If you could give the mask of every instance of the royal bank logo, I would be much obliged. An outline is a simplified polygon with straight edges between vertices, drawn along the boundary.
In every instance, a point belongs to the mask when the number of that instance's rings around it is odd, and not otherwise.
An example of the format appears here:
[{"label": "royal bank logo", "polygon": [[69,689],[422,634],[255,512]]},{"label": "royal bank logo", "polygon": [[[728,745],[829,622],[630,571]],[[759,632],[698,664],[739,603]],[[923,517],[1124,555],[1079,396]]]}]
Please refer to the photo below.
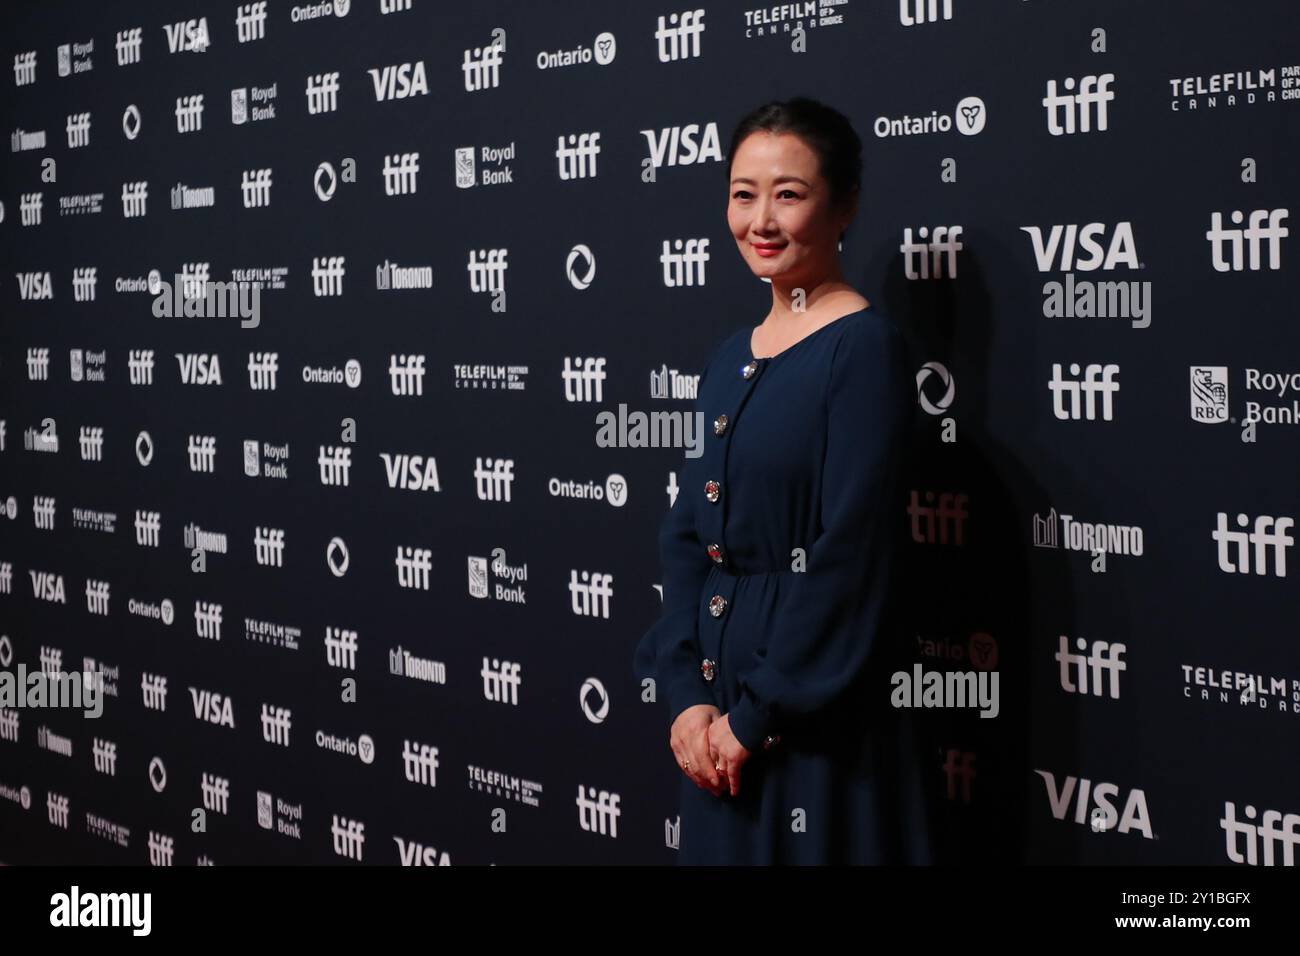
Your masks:
[{"label": "royal bank logo", "polygon": [[93,67],[94,40],[92,39],[82,43],[62,44],[57,47],[57,54],[58,76],[63,77],[91,71]]},{"label": "royal bank logo", "polygon": [[490,599],[519,604],[526,604],[526,587],[528,571],[526,563],[514,565],[507,562],[504,551],[500,548],[493,550],[493,558],[490,564],[487,558],[470,555],[467,560],[468,572],[468,589],[471,596],[482,599]]},{"label": "royal bank logo", "polygon": [[477,150],[473,147],[458,147],[454,153],[454,176],[457,188],[471,188],[477,185],[489,186],[514,183],[512,163],[516,160],[516,144],[512,141],[507,147],[482,147]]},{"label": "royal bank logo", "polygon": [[1229,420],[1229,387],[1227,367],[1190,366],[1190,416],[1193,421],[1204,423],[1220,423]]},{"label": "royal bank logo", "polygon": [[292,804],[265,791],[257,791],[256,796],[257,822],[261,828],[275,831],[281,835],[300,840],[303,815],[302,803]]},{"label": "royal bank logo", "polygon": [[268,442],[259,442],[255,440],[245,440],[243,444],[244,456],[244,472],[247,477],[259,477],[283,480],[288,478],[289,444],[276,445]]},{"label": "royal bank logo", "polygon": [[231,121],[233,125],[242,125],[275,119],[276,115],[275,101],[278,94],[278,83],[266,87],[236,88],[231,90]]}]

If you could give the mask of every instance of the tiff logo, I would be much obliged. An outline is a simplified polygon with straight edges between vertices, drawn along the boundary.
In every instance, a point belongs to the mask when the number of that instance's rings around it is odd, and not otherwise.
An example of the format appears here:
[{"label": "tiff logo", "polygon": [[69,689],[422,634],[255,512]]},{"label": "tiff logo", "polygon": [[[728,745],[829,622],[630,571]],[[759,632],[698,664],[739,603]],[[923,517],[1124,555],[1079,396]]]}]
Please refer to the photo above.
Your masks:
[{"label": "tiff logo", "polygon": [[385,194],[389,196],[410,194],[417,191],[417,174],[420,168],[418,151],[413,153],[385,154],[383,171]]},{"label": "tiff logo", "polygon": [[514,463],[512,459],[495,459],[476,456],[474,473],[476,495],[479,500],[510,502]]},{"label": "tiff logo", "polygon": [[202,94],[193,94],[177,97],[174,113],[177,121],[177,133],[187,133],[201,131],[204,106],[204,98]]},{"label": "tiff logo", "polygon": [[149,852],[149,861],[151,866],[173,866],[174,841],[172,837],[159,834],[151,830],[148,833],[147,843]]},{"label": "tiff logo", "polygon": [[599,617],[608,619],[610,615],[610,600],[612,596],[612,574],[584,571],[580,573],[575,569],[571,569],[569,587],[571,594],[571,610],[575,615]]},{"label": "tiff logo", "polygon": [[391,391],[394,396],[421,396],[423,379],[425,372],[425,355],[390,354],[390,363],[389,367]]},{"label": "tiff logo", "polygon": [[192,472],[207,473],[213,473],[215,469],[216,440],[215,436],[203,436],[189,435],[187,448],[188,454],[189,467]]},{"label": "tiff logo", "polygon": [[[1211,533],[1218,546],[1217,556],[1220,570],[1226,573],[1246,574],[1251,572],[1251,550],[1248,545],[1253,546],[1255,575],[1268,574],[1268,557],[1270,548],[1273,555],[1273,576],[1286,577],[1286,552],[1294,543],[1294,538],[1286,532],[1295,527],[1292,517],[1256,516],[1252,531],[1228,531],[1228,515],[1223,512],[1217,512],[1217,528]],[[1247,529],[1250,519],[1245,513],[1238,513],[1235,520],[1239,528]]]},{"label": "tiff logo", "polygon": [[465,90],[470,92],[499,87],[500,82],[499,73],[503,55],[500,44],[494,43],[484,47],[463,50],[462,70]]},{"label": "tiff logo", "polygon": [[[1101,419],[1110,422],[1113,417],[1113,396],[1121,388],[1115,377],[1121,370],[1117,364],[1088,364],[1083,371],[1085,381],[1063,379],[1061,363],[1052,363],[1052,379],[1047,383],[1053,395],[1053,413],[1058,420],[1097,420],[1097,396],[1101,395]],[[1069,374],[1076,377],[1080,375],[1081,369],[1079,363],[1070,363]],[[1083,398],[1083,409],[1079,408],[1081,393]]]},{"label": "tiff logo", "polygon": [[438,756],[438,748],[404,739],[403,748],[403,759],[405,778],[410,782],[436,788],[436,769],[439,765]]},{"label": "tiff logo", "polygon": [[518,689],[521,683],[521,667],[520,663],[484,657],[480,673],[484,682],[483,687],[485,698],[489,701],[518,705]]},{"label": "tiff logo", "polygon": [[431,549],[424,549],[407,546],[398,546],[395,562],[399,587],[411,589],[429,590],[429,574],[431,567],[432,553]]},{"label": "tiff logo", "polygon": [[47,817],[50,824],[67,829],[69,821],[69,799],[65,796],[47,791]]},{"label": "tiff logo", "polygon": [[345,256],[331,256],[329,257],[313,257],[311,273],[313,282],[313,294],[318,297],[325,296],[338,296],[343,294],[343,281],[345,273]]},{"label": "tiff logo", "polygon": [[244,208],[258,208],[267,206],[271,203],[270,193],[272,182],[272,169],[268,168],[251,169],[242,171],[241,190],[243,204]]},{"label": "tiff logo", "polygon": [[241,44],[258,40],[265,38],[265,23],[267,16],[267,3],[263,0],[259,2],[240,4],[236,10],[237,41]]},{"label": "tiff logo", "polygon": [[49,364],[50,364],[49,349],[44,347],[27,348],[26,359],[27,372],[29,381],[43,381],[48,380]]},{"label": "tiff logo", "polygon": [[[1225,800],[1223,817],[1219,822],[1225,832],[1227,857],[1235,863],[1270,866],[1277,865],[1275,845],[1281,845],[1281,866],[1295,866],[1296,848],[1300,841],[1300,814],[1290,813],[1284,814],[1275,810],[1264,810],[1261,820],[1257,823],[1238,821],[1236,815],[1236,804]],[[1246,821],[1256,821],[1257,809],[1248,804],[1243,808]],[[1242,841],[1238,838],[1244,838],[1245,854],[1239,849]],[[1262,854],[1258,851],[1262,841]]]},{"label": "tiff logo", "polygon": [[81,302],[95,301],[97,282],[97,267],[74,268],[72,279],[74,295],[74,301]]},{"label": "tiff logo", "polygon": [[134,349],[129,351],[128,356],[129,381],[131,385],[151,385],[153,380],[154,356],[154,350],[150,349],[142,350]]},{"label": "tiff logo", "polygon": [[957,253],[965,248],[959,237],[964,233],[962,225],[947,226],[919,227],[914,238],[912,227],[904,227],[904,236],[899,248],[904,257],[905,276],[910,280],[957,278]]},{"label": "tiff logo", "polygon": [[118,31],[115,36],[115,46],[118,66],[123,66],[135,64],[141,62],[142,28],[137,27]]},{"label": "tiff logo", "polygon": [[136,181],[138,182],[123,183],[121,196],[124,218],[142,217],[146,215],[148,188],[148,181]]},{"label": "tiff logo", "polygon": [[566,355],[561,375],[564,385],[565,400],[569,402],[599,402],[603,400],[603,391],[602,384],[607,377],[604,367],[606,362],[605,358],[588,357],[584,358],[576,356],[571,359]]},{"label": "tiff logo", "polygon": [[309,114],[314,115],[326,112],[331,112],[337,110],[337,100],[339,89],[339,71],[327,73],[308,75],[306,83],[306,94]]},{"label": "tiff logo", "polygon": [[266,742],[286,747],[290,746],[291,711],[286,708],[273,706],[263,703],[261,710],[261,725],[263,738]]},{"label": "tiff logo", "polygon": [[48,496],[34,496],[32,509],[33,513],[34,527],[39,530],[54,530],[55,520],[56,501],[54,497]]},{"label": "tiff logo", "polygon": [[[1281,269],[1281,240],[1289,236],[1289,230],[1283,226],[1289,215],[1288,209],[1259,209],[1249,212],[1249,225],[1243,228],[1223,228],[1223,213],[1216,211],[1211,215],[1211,228],[1204,234],[1210,244],[1213,269],[1220,272],[1251,270],[1261,270],[1262,243],[1267,242],[1269,271]],[[1246,217],[1239,209],[1230,214],[1231,223],[1240,227]],[[1225,244],[1231,257],[1225,258]],[[1248,259],[1243,260],[1243,252],[1247,253]]]},{"label": "tiff logo", "polygon": [[695,9],[669,15],[666,21],[663,15],[658,16],[655,34],[658,60],[664,63],[687,58],[701,57],[700,38],[705,29],[704,18],[705,9]]},{"label": "tiff logo", "polygon": [[90,139],[91,114],[87,112],[70,114],[66,118],[66,131],[69,148],[78,148],[88,146]]},{"label": "tiff logo", "polygon": [[94,771],[115,777],[115,771],[117,755],[117,747],[116,743],[95,737],[92,742],[92,752]]},{"label": "tiff logo", "polygon": [[479,249],[470,251],[467,266],[470,282],[470,292],[475,293],[499,293],[504,291],[508,249]]},{"label": "tiff logo", "polygon": [[358,642],[358,635],[356,631],[330,626],[326,626],[324,640],[328,666],[350,670],[356,670],[356,657]]},{"label": "tiff logo", "polygon": [[597,175],[597,157],[601,152],[599,132],[591,133],[569,134],[568,138],[562,135],[557,138],[557,147],[555,153],[558,163],[558,170],[561,180],[593,178]]},{"label": "tiff logo", "polygon": [[362,860],[363,848],[365,840],[364,831],[365,827],[364,823],[334,814],[332,818],[331,831],[333,839],[333,851],[337,855],[358,861]]},{"label": "tiff logo", "polygon": [[102,427],[94,426],[82,426],[79,431],[79,443],[81,459],[85,461],[101,461],[104,440]]},{"label": "tiff logo", "polygon": [[28,51],[14,55],[13,68],[16,86],[30,85],[36,82],[36,71],[37,55],[36,51]]},{"label": "tiff logo", "polygon": [[249,374],[249,386],[251,390],[276,390],[277,386],[278,358],[278,352],[250,352],[247,367]]},{"label": "tiff logo", "polygon": [[700,239],[691,239],[663,240],[661,258],[663,283],[666,287],[699,286],[706,285],[705,265],[711,258],[708,252],[710,240],[706,238]]},{"label": "tiff logo", "polygon": [[592,787],[585,787],[579,783],[576,802],[578,809],[580,826],[586,831],[617,838],[617,820],[621,813],[619,807],[620,795]]},{"label": "tiff logo", "polygon": [[1115,78],[1113,73],[1083,76],[1078,82],[1078,93],[1073,92],[1077,85],[1075,78],[1066,78],[1062,83],[1065,93],[1058,94],[1056,79],[1047,80],[1046,95],[1041,102],[1045,106],[1048,132],[1054,136],[1093,132],[1093,114],[1095,109],[1097,131],[1104,131],[1108,129],[1107,103],[1115,99],[1115,93],[1108,88]]},{"label": "tiff logo", "polygon": [[167,688],[167,677],[143,672],[141,685],[142,691],[142,700],[144,708],[165,712],[166,708]]},{"label": "tiff logo", "polygon": [[196,600],[194,613],[196,636],[207,639],[216,640],[221,640],[221,626],[223,618],[223,605],[214,603]]},{"label": "tiff logo", "polygon": [[911,537],[916,543],[964,546],[964,527],[969,514],[968,510],[969,496],[963,493],[940,492],[935,506],[935,491],[924,492],[925,504],[920,503],[918,491],[912,488],[907,513],[910,517]]},{"label": "tiff logo", "polygon": [[134,523],[137,545],[147,547],[160,547],[160,525],[161,519],[160,512],[136,510],[134,516]]},{"label": "tiff logo", "polygon": [[225,815],[228,811],[229,780],[209,773],[203,772],[201,779],[201,790],[204,809]]},{"label": "tiff logo", "polygon": [[31,226],[40,225],[42,221],[43,199],[43,193],[38,192],[20,194],[20,221],[22,226]]},{"label": "tiff logo", "polygon": [[[1060,664],[1059,676],[1062,689],[1068,693],[1091,694],[1095,696],[1103,696],[1103,670],[1108,674],[1107,687],[1111,699],[1120,699],[1119,673],[1127,669],[1126,663],[1121,659],[1126,650],[1126,644],[1093,641],[1089,653],[1087,641],[1079,637],[1075,642],[1080,654],[1071,653],[1067,636],[1060,634],[1058,652],[1053,656]],[[1091,687],[1088,681],[1091,673]]]},{"label": "tiff logo", "polygon": [[899,8],[900,22],[903,26],[908,27],[929,22],[936,22],[941,18],[945,20],[951,20],[953,16],[952,7],[952,0],[899,0]]},{"label": "tiff logo", "polygon": [[109,614],[110,590],[110,584],[106,581],[91,579],[86,579],[85,592],[88,613],[105,616]]},{"label": "tiff logo", "polygon": [[322,485],[345,487],[349,485],[351,461],[351,449],[344,446],[325,446],[321,445],[318,452],[318,464],[320,468],[320,481]]},{"label": "tiff logo", "polygon": [[255,530],[254,541],[256,562],[260,566],[282,567],[285,542],[285,533],[283,529],[277,529],[258,526]]}]

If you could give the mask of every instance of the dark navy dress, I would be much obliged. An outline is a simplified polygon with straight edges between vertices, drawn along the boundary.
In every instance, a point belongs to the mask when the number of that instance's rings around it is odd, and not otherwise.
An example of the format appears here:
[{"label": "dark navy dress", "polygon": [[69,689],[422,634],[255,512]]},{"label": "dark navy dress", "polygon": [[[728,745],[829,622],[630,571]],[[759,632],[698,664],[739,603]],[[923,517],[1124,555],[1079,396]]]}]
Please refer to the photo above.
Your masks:
[{"label": "dark navy dress", "polygon": [[677,497],[662,523],[659,540],[663,570],[663,614],[635,649],[635,675],[655,677],[659,698],[668,702],[670,724],[689,705],[716,705],[751,756],[741,770],[740,794],[715,797],[681,773],[679,863],[701,864],[929,863],[929,817],[916,738],[908,712],[891,708],[889,674],[903,668],[890,575],[903,514],[899,485],[900,462],[915,402],[900,333],[874,304],[821,327],[776,356],[754,359],[748,326],[722,341],[702,372],[696,407],[705,417],[702,455],[685,459]]}]

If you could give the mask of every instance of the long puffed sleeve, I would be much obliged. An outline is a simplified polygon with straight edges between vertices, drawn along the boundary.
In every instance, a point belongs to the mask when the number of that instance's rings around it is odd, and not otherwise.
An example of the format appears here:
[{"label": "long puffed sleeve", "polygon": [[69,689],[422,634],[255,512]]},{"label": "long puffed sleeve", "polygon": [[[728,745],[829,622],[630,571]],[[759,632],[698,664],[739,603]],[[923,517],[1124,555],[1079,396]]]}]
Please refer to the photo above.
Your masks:
[{"label": "long puffed sleeve", "polygon": [[[702,657],[698,641],[698,620],[701,590],[712,563],[696,530],[692,501],[695,496],[679,492],[673,505],[661,521],[658,539],[663,579],[663,608],[661,616],[642,638],[635,651],[634,664],[637,681],[653,676],[656,681],[656,696],[667,701],[671,723],[686,708],[699,704],[717,704],[700,671]],[[684,465],[678,476],[678,488],[697,488],[704,482],[697,473],[702,459],[684,456]],[[711,366],[712,359],[701,376],[697,394],[701,394]],[[693,410],[699,411],[698,397]],[[701,421],[698,415],[693,415],[693,421]]]},{"label": "long puffed sleeve", "polygon": [[863,675],[885,619],[893,558],[901,460],[915,397],[909,386],[903,336],[889,321],[870,313],[837,343],[827,386],[827,426],[821,483],[820,518],[815,540],[806,544],[806,571],[792,573],[772,621],[771,638],[758,663],[740,678],[741,696],[728,715],[731,731],[746,749],[756,750],[787,721],[803,722],[840,703]]}]

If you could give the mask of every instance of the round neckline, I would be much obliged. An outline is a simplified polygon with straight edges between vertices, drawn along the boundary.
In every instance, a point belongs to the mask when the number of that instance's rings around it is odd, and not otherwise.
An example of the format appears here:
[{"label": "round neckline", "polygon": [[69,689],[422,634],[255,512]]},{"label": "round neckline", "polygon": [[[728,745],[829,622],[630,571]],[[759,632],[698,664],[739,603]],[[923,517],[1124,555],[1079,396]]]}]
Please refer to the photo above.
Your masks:
[{"label": "round neckline", "polygon": [[781,357],[819,334],[819,333],[853,315],[868,311],[873,307],[869,304],[868,306],[840,316],[821,326],[809,333],[779,352],[771,356],[759,357],[754,354],[752,339],[753,334],[758,325],[751,329],[748,339],[748,348],[751,359],[762,362],[771,361]]}]

